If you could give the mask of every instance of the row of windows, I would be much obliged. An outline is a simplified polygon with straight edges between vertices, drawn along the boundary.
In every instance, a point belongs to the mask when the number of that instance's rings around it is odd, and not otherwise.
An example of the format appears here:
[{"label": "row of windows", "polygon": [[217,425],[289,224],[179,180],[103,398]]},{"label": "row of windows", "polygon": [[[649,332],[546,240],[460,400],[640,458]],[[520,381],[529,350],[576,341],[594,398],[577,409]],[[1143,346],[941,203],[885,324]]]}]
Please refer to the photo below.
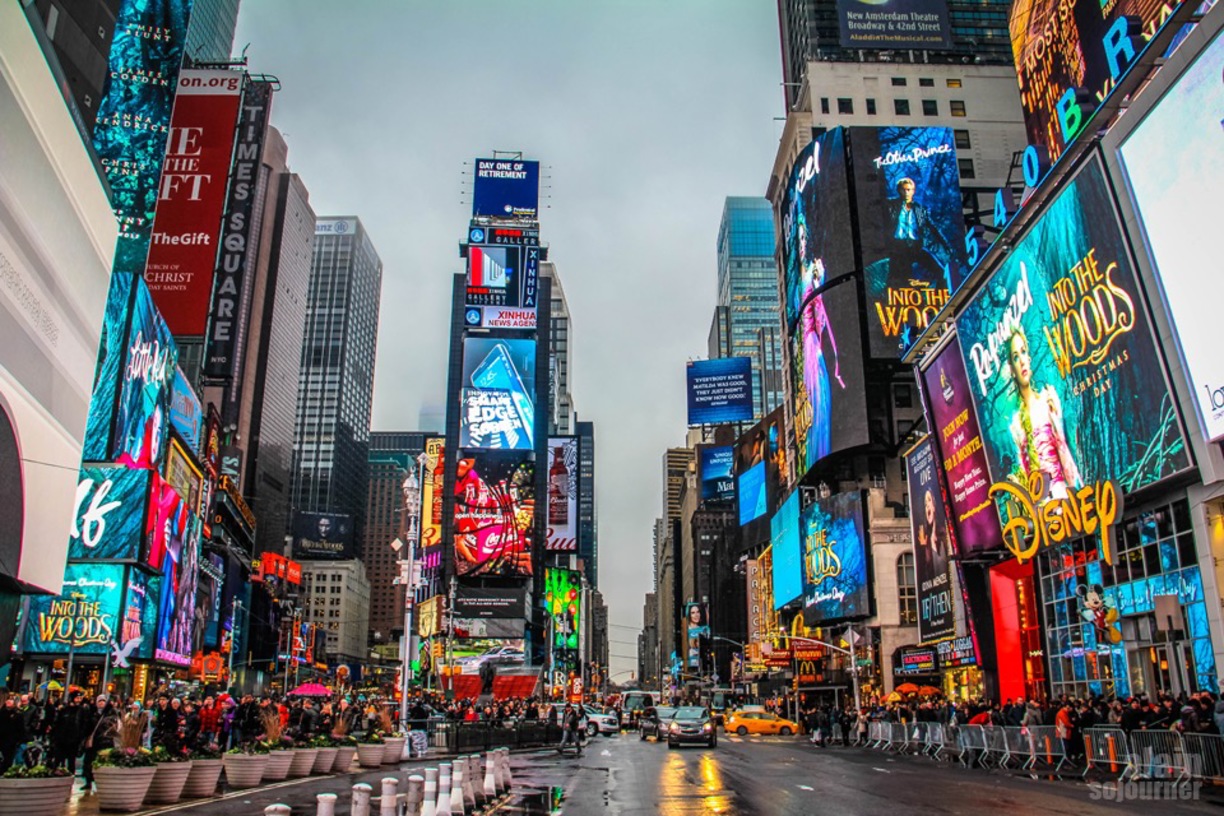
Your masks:
[{"label": "row of windows", "polygon": [[[891,85],[895,87],[905,87],[908,83],[906,77],[891,77]],[[962,88],[962,80],[958,78],[949,78],[945,80],[947,88]],[[935,80],[931,78],[919,78],[919,87],[935,87]]]},{"label": "row of windows", "polygon": [[[930,117],[936,117],[940,115],[938,101],[931,99],[922,99],[921,103],[922,115]],[[854,115],[854,98],[837,98],[837,114],[842,115]],[[911,108],[909,99],[894,98],[894,114],[898,116],[911,116]],[[964,100],[950,100],[949,105],[950,116],[960,118],[968,116]],[[870,116],[877,115],[877,107],[875,98],[867,98],[866,103],[866,113]],[[821,114],[830,114],[831,107],[829,98],[821,98]]]}]

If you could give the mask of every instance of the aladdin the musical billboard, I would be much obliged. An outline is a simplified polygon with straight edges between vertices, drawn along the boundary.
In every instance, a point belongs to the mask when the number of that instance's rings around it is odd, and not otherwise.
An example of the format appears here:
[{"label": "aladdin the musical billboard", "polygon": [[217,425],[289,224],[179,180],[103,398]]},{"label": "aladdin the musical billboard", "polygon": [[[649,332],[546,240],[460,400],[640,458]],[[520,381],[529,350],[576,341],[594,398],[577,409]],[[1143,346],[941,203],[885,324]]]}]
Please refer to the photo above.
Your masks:
[{"label": "aladdin the musical billboard", "polygon": [[919,641],[924,643],[955,635],[955,607],[950,567],[953,550],[939,477],[939,468],[930,437],[926,437],[906,454],[907,479],[917,587]]},{"label": "aladdin the musical billboard", "polygon": [[818,499],[801,511],[800,518],[804,596],[804,621],[806,625],[845,619],[870,616],[870,584],[868,575],[867,544],[861,491],[853,491]]},{"label": "aladdin the musical billboard", "polygon": [[461,576],[526,576],[532,574],[532,543],[535,509],[535,465],[522,453],[471,453],[458,459],[455,486],[455,556],[457,573]]}]

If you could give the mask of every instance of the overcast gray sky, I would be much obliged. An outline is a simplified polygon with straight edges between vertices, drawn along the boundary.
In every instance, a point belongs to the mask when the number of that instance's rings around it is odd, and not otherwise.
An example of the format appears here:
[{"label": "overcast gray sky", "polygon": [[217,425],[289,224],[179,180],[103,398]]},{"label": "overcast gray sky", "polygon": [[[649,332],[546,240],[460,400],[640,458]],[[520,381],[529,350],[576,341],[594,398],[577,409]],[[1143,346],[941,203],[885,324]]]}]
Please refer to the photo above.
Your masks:
[{"label": "overcast gray sky", "polygon": [[684,361],[703,356],[716,292],[716,238],[725,195],[763,195],[780,133],[783,101],[775,0],[518,0],[425,0],[322,2],[315,0],[243,0],[234,51],[249,43],[250,70],[279,76],[283,86],[273,105],[273,123],[287,135],[292,169],[303,177],[318,215],[355,214],[363,220],[385,264],[372,427],[377,430],[416,430],[421,405],[443,403],[451,275],[462,270],[456,247],[467,231],[471,160],[498,150],[519,150],[544,166],[541,234],[562,277],[572,314],[573,392],[580,418],[596,423],[601,588],[610,607],[613,670],[622,682],[635,666],[643,597],[652,585],[652,520],[660,514],[663,449],[683,443],[685,431]]}]

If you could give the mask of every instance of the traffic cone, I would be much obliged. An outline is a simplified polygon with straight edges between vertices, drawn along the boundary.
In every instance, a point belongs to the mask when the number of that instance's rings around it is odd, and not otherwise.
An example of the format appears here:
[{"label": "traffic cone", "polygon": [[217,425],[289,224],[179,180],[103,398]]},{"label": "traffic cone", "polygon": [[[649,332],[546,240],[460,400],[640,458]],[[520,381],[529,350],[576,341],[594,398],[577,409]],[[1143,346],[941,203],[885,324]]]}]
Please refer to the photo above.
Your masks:
[{"label": "traffic cone", "polygon": [[439,767],[439,772],[438,793],[436,803],[436,812],[437,816],[448,816],[451,812],[451,765],[448,763],[441,763]]},{"label": "traffic cone", "polygon": [[435,768],[426,768],[421,812],[421,816],[436,816],[436,810],[438,791],[438,770]]}]

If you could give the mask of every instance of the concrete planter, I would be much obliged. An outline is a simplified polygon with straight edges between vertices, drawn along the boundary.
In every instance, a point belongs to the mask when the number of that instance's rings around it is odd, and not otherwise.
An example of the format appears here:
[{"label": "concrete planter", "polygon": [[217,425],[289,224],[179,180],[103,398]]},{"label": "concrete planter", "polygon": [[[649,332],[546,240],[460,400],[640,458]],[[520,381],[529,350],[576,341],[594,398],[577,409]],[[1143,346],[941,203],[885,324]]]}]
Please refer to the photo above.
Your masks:
[{"label": "concrete planter", "polygon": [[71,794],[74,781],[73,776],[39,779],[0,779],[0,816],[56,816],[61,813]]},{"label": "concrete planter", "polygon": [[132,812],[140,809],[150,785],[157,771],[157,766],[130,768],[110,766],[95,767],[94,774],[98,792],[97,804],[100,810],[110,810]]},{"label": "concrete planter", "polygon": [[156,766],[157,770],[146,794],[144,802],[150,804],[168,804],[177,802],[181,797],[183,788],[190,773],[193,764],[190,760],[182,762],[168,762],[160,763]]},{"label": "concrete planter", "polygon": [[332,748],[319,748],[315,763],[312,769],[312,773],[317,774],[327,774],[331,772],[337,758],[338,748]]},{"label": "concrete planter", "polygon": [[223,763],[221,759],[194,759],[182,792],[182,798],[198,798],[211,797],[215,794],[220,775],[223,769]]},{"label": "concrete planter", "polygon": [[383,743],[373,744],[359,743],[357,746],[357,755],[360,765],[364,768],[373,768],[382,765],[382,758],[385,752],[385,746]]},{"label": "concrete planter", "polygon": [[383,764],[398,764],[402,758],[403,748],[406,742],[406,738],[402,737],[389,737],[385,739],[385,751],[382,759]]},{"label": "concrete planter", "polygon": [[228,786],[232,788],[247,788],[259,785],[268,762],[268,755],[248,754],[226,754],[223,759],[226,779]]},{"label": "concrete planter", "polygon": [[332,773],[348,773],[351,767],[353,758],[356,754],[357,750],[356,746],[350,745],[338,747],[336,757],[332,769]]},{"label": "concrete planter", "polygon": [[277,781],[284,780],[288,776],[295,753],[290,749],[273,751],[268,754],[268,762],[265,768],[263,777],[263,781]]},{"label": "concrete planter", "polygon": [[290,767],[289,774],[290,777],[299,777],[306,776],[310,774],[317,756],[318,749],[306,748],[300,748],[293,751],[294,756]]}]

